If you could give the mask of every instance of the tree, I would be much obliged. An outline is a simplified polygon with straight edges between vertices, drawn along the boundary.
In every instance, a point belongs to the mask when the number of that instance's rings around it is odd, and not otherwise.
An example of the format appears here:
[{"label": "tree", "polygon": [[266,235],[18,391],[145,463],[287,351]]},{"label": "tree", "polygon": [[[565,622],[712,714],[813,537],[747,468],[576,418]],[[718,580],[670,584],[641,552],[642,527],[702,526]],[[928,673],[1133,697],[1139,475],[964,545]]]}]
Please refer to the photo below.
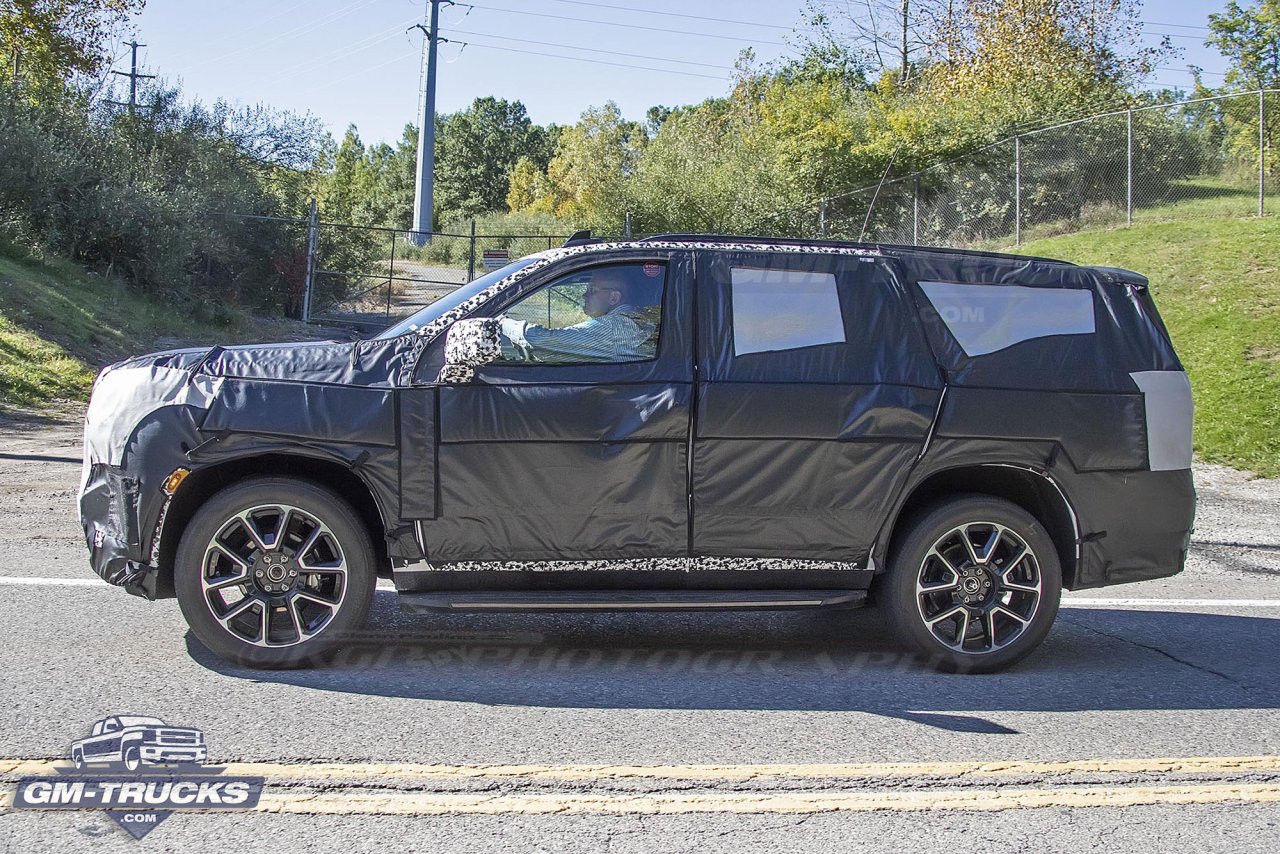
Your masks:
[{"label": "tree", "polygon": [[10,59],[8,66],[15,86],[22,79],[44,83],[65,80],[74,74],[98,74],[109,60],[107,45],[125,21],[142,10],[145,0],[0,0],[0,48]]},{"label": "tree", "polygon": [[1274,88],[1280,85],[1280,0],[1261,0],[1256,4],[1243,9],[1235,0],[1230,1],[1223,12],[1209,15],[1209,28],[1212,34],[1205,44],[1216,48],[1232,62],[1226,80],[1229,86],[1244,86],[1250,89]]},{"label": "tree", "polygon": [[447,219],[470,217],[504,208],[509,190],[509,176],[520,157],[529,153],[549,155],[544,137],[546,131],[532,124],[522,103],[490,97],[478,98],[465,110],[443,117],[437,150],[435,201]]},{"label": "tree", "polygon": [[1154,67],[1174,50],[1166,40],[1156,47],[1143,44],[1140,0],[966,0],[949,19],[945,56],[938,55],[928,69],[929,87],[949,102],[978,105],[1001,128],[1064,119],[1131,103],[1131,85],[1150,74]]},{"label": "tree", "polygon": [[355,125],[349,125],[334,157],[333,167],[325,183],[321,201],[325,218],[331,221],[343,223],[354,223],[364,204],[372,195],[372,176],[366,157],[365,148]]},{"label": "tree", "polygon": [[944,38],[953,15],[954,0],[807,0],[806,15],[811,34],[806,37],[806,53],[821,59],[828,66],[845,66],[847,71],[863,76],[878,76],[893,72],[904,86],[912,76],[913,63],[935,49]]},{"label": "tree", "polygon": [[527,212],[551,213],[554,206],[554,199],[551,185],[545,169],[540,167],[532,158],[525,156],[518,160],[510,175],[507,202],[508,209],[512,212]]},{"label": "tree", "polygon": [[556,147],[556,152],[547,169],[551,192],[550,211],[561,218],[615,233],[621,231],[627,207],[627,185],[636,168],[648,139],[644,125],[624,119],[616,103],[609,101],[602,108],[589,108],[577,124],[562,133]]},{"label": "tree", "polygon": [[407,230],[411,227],[417,174],[417,151],[418,131],[416,125],[408,124],[403,129],[402,136],[392,152],[375,165],[376,175],[374,185],[375,205],[378,212],[372,219],[373,223],[388,227]]},{"label": "tree", "polygon": [[646,113],[646,130],[651,138],[657,136],[665,122],[670,118],[674,111],[672,108],[661,105],[650,106]]}]

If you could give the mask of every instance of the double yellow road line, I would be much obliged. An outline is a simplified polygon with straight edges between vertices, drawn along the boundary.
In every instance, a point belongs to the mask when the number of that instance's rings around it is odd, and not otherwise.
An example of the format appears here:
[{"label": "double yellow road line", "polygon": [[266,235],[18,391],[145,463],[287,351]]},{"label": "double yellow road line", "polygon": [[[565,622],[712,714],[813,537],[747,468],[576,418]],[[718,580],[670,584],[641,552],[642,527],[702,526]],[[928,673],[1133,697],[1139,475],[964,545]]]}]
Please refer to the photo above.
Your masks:
[{"label": "double yellow road line", "polygon": [[[409,763],[284,763],[237,762],[224,765],[224,775],[265,777],[267,782],[256,811],[326,815],[571,814],[802,813],[849,811],[984,811],[1052,807],[1122,807],[1164,804],[1280,803],[1280,762],[1278,756],[982,762],[894,763],[620,765],[440,765]],[[60,760],[0,760],[0,774],[8,779],[53,774]],[[11,806],[12,789],[0,793],[0,809]]]}]

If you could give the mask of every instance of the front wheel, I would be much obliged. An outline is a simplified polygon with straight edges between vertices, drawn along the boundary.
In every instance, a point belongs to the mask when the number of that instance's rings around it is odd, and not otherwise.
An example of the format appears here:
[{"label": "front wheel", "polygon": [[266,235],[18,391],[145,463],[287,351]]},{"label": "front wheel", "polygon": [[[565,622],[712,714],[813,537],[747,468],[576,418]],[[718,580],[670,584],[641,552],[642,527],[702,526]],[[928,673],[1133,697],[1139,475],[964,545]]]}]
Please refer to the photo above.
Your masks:
[{"label": "front wheel", "polygon": [[363,625],[372,601],[376,577],[372,544],[363,522],[347,502],[329,490],[311,482],[287,478],[259,478],[233,485],[214,495],[194,516],[180,540],[175,564],[174,585],[182,612],[196,637],[216,655],[236,663],[257,668],[285,668],[309,665]]},{"label": "front wheel", "polygon": [[1057,615],[1061,592],[1061,569],[1054,543],[1041,523],[1016,504],[990,496],[968,494],[935,505],[908,522],[910,526],[891,554],[889,572],[879,586],[882,604],[897,637],[938,668],[955,672],[994,672],[1008,667],[1029,654],[1044,640]]}]

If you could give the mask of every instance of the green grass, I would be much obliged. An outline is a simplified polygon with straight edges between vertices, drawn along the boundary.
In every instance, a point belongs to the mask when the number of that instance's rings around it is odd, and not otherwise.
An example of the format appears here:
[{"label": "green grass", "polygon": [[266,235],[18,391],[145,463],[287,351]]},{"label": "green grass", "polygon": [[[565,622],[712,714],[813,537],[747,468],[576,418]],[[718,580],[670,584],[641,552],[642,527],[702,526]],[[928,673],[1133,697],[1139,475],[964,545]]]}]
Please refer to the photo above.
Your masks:
[{"label": "green grass", "polygon": [[76,265],[58,259],[40,260],[0,243],[0,407],[57,408],[54,404],[85,401],[98,368],[130,355],[189,345],[317,337],[317,331],[290,321],[257,319],[225,307],[178,306],[157,297],[140,295],[118,281],[87,273]]},{"label": "green grass", "polygon": [[1220,216],[1186,221],[1136,222],[1133,227],[1080,233],[1027,242],[1016,251],[1086,264],[1100,264],[1132,269],[1149,277],[1155,299],[1179,355],[1190,374],[1196,406],[1194,447],[1202,459],[1247,469],[1266,477],[1280,476],[1280,217],[1225,218]]}]

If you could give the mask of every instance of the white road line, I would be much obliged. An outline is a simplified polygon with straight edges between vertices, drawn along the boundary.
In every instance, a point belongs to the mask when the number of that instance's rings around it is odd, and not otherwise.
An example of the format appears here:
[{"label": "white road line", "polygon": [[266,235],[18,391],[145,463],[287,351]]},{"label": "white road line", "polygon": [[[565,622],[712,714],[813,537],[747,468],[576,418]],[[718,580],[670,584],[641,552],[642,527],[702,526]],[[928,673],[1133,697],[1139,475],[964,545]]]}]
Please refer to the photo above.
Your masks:
[{"label": "white road line", "polygon": [[81,587],[100,587],[104,588],[111,587],[104,580],[96,578],[58,578],[36,577],[6,577],[0,576],[0,586],[58,586]]},{"label": "white road line", "polygon": [[1123,607],[1146,606],[1197,607],[1280,608],[1280,599],[1225,599],[1203,598],[1191,599],[1071,597],[1061,599],[1062,607],[1086,608],[1091,607]]}]

